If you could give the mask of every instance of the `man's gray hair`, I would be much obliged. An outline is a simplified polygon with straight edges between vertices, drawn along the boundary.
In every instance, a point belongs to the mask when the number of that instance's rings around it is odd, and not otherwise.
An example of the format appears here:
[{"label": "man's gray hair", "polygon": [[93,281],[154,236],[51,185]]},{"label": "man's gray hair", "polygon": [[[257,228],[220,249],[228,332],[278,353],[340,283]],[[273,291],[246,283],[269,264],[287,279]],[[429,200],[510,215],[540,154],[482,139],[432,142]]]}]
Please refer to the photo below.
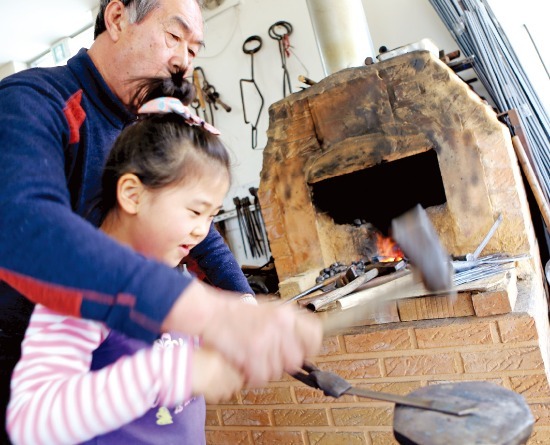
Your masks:
[{"label": "man's gray hair", "polygon": [[[121,0],[124,6],[129,9],[131,23],[140,23],[158,4],[158,0]],[[94,39],[104,31],[106,30],[104,14],[107,6],[111,0],[100,0],[99,12],[96,18],[94,33]],[[195,0],[200,7],[203,8],[203,0]]]},{"label": "man's gray hair", "polygon": [[[157,5],[159,0],[121,0],[122,4],[129,10],[131,23],[140,23]],[[107,6],[111,0],[100,0],[99,12],[96,19],[94,31],[94,39],[104,31],[106,30],[104,14]]]}]

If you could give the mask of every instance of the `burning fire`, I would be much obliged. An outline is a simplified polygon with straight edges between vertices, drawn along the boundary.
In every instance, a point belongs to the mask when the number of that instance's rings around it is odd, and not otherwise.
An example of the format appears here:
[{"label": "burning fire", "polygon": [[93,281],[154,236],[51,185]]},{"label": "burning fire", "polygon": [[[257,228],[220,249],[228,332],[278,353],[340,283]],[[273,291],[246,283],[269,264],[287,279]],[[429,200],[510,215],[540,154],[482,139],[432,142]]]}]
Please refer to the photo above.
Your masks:
[{"label": "burning fire", "polygon": [[395,262],[400,261],[404,258],[404,254],[395,241],[390,237],[384,237],[381,233],[377,233],[377,238],[376,242],[377,248],[377,260],[380,262]]}]

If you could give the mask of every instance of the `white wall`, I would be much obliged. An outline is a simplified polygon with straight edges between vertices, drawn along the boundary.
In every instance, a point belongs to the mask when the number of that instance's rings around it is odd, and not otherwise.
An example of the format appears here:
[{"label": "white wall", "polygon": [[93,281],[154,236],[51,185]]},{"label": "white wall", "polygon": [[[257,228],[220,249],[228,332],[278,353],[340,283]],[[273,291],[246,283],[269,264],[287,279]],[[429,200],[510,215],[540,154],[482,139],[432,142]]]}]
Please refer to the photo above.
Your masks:
[{"label": "white wall", "polygon": [[10,75],[28,68],[25,63],[15,61],[11,61],[0,66],[0,80]]},{"label": "white wall", "polygon": [[428,0],[362,0],[369,25],[374,47],[376,51],[383,45],[390,49],[416,42],[424,38],[430,38],[439,49],[449,53],[459,48],[446,27],[433,8]]},{"label": "white wall", "polygon": [[[299,91],[300,83],[297,79],[300,74],[318,80],[322,78],[323,72],[305,0],[243,0],[242,4],[223,13],[207,21],[205,30],[206,46],[194,64],[204,69],[208,82],[214,85],[222,100],[233,108],[228,114],[222,108],[215,112],[215,124],[222,133],[222,138],[234,155],[235,165],[233,176],[233,187],[228,196],[226,208],[232,208],[232,197],[248,195],[248,187],[258,185],[263,156],[263,149],[267,143],[268,113],[269,105],[283,98],[283,74],[277,41],[270,38],[268,34],[269,27],[276,22],[283,20],[289,22],[294,27],[290,39],[293,53],[287,60],[293,91]],[[241,51],[243,43],[250,35],[259,35],[263,41],[262,47],[254,56],[255,80],[265,100],[263,111],[258,124],[258,142],[256,151],[251,148],[251,126],[244,123],[239,80],[251,78],[250,56]],[[244,88],[246,113],[249,121],[256,122],[260,105],[259,96],[255,93],[251,84],[245,84]]]}]

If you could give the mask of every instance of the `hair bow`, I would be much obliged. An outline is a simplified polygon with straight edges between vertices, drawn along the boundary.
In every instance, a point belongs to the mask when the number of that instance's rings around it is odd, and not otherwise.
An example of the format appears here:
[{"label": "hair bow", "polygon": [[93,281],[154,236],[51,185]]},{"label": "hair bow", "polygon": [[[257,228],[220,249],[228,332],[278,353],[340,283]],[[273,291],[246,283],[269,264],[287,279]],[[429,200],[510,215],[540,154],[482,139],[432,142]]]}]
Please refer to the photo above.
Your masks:
[{"label": "hair bow", "polygon": [[138,114],[151,114],[176,113],[182,116],[187,124],[194,126],[201,126],[206,130],[215,135],[221,135],[220,131],[210,124],[191,112],[189,108],[182,103],[179,99],[172,97],[160,97],[147,102],[138,109]]}]

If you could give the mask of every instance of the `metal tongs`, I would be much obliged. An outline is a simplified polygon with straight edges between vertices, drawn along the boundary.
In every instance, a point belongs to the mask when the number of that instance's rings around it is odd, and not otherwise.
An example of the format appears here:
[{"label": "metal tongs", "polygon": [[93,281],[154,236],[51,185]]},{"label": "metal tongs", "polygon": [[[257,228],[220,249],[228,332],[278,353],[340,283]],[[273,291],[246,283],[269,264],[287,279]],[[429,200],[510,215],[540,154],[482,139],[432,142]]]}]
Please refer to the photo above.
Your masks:
[{"label": "metal tongs", "polygon": [[479,256],[490,240],[503,220],[502,214],[499,214],[489,231],[474,252],[466,254],[465,257],[452,261],[452,265],[455,272],[459,272],[471,269],[479,265],[480,261]]},{"label": "metal tongs", "polygon": [[396,404],[414,407],[459,416],[463,416],[471,414],[478,410],[476,405],[470,403],[452,402],[447,402],[435,400],[431,400],[374,391],[355,387],[341,377],[331,372],[321,370],[311,363],[305,362],[302,367],[302,371],[291,375],[296,379],[313,388],[322,390],[325,395],[338,398],[344,395],[351,395],[385,401],[392,402]]}]

